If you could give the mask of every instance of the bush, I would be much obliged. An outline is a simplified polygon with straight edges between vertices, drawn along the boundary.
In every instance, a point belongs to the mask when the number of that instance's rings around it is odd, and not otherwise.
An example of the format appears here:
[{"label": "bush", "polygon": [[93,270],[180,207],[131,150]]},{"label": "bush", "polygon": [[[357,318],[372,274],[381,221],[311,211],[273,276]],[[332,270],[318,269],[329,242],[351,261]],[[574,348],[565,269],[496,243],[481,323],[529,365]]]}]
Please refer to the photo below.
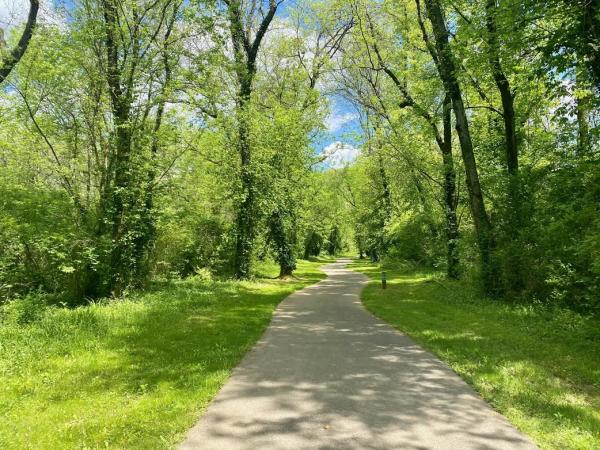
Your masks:
[{"label": "bush", "polygon": [[224,223],[215,218],[197,217],[180,220],[176,217],[168,217],[160,224],[158,238],[151,256],[154,274],[168,277],[174,275],[184,278],[193,275],[202,269],[221,273],[228,272],[231,265],[230,257],[233,253],[231,249],[231,240],[229,232]]},{"label": "bush", "polygon": [[72,214],[73,208],[71,202],[60,193],[37,190],[24,190],[17,187],[5,188],[0,185],[0,196],[3,200],[0,211],[0,298],[5,300],[31,292],[40,291],[56,294],[64,294],[65,298],[73,301],[82,297],[89,270],[97,268],[98,262],[98,243],[89,237]]},{"label": "bush", "polygon": [[411,215],[397,218],[386,228],[387,255],[390,259],[411,261],[421,265],[432,266],[444,255],[443,250],[440,244],[440,237],[437,233],[429,218],[423,215]]}]

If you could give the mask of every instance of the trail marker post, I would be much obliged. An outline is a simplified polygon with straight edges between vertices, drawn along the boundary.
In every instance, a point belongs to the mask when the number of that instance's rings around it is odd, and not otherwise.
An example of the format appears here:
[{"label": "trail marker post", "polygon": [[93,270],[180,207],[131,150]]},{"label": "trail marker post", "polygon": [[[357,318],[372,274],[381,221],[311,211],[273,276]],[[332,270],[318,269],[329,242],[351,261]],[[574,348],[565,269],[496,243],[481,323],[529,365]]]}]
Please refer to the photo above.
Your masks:
[{"label": "trail marker post", "polygon": [[382,289],[386,289],[387,285],[386,272],[384,271],[381,272],[381,277]]}]

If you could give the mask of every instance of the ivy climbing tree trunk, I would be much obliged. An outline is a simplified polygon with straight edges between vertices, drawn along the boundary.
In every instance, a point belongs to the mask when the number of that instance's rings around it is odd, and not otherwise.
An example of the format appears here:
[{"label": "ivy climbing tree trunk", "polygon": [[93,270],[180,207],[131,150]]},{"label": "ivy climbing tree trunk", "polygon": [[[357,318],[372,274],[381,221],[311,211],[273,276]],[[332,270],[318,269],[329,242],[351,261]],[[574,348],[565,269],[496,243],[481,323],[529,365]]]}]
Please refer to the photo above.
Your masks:
[{"label": "ivy climbing tree trunk", "polygon": [[256,2],[251,10],[247,15],[241,0],[223,0],[228,10],[230,30],[234,51],[235,67],[239,88],[237,99],[238,147],[240,163],[241,201],[238,207],[236,223],[236,246],[234,258],[234,272],[236,278],[241,279],[248,278],[251,274],[251,265],[253,245],[255,230],[255,203],[256,189],[252,166],[252,151],[250,135],[250,104],[253,88],[253,81],[256,74],[256,61],[262,41],[274,17],[280,2],[269,0],[269,9],[260,23],[254,39],[250,39],[252,23],[245,23],[245,18],[254,17]]},{"label": "ivy climbing tree trunk", "polygon": [[[164,47],[174,26],[175,16],[168,16],[171,7],[177,8],[178,3],[170,0],[142,5],[135,3],[121,3],[117,0],[101,0],[103,33],[98,43],[104,54],[100,61],[108,92],[112,121],[107,180],[100,203],[101,207],[99,234],[110,239],[108,279],[104,294],[120,296],[126,288],[142,283],[141,268],[150,243],[154,239],[152,219],[153,199],[152,184],[147,181],[155,176],[151,168],[158,150],[157,134],[162,123],[166,99],[166,91],[171,75]],[[141,85],[157,82],[152,78],[140,82],[144,77],[145,70],[152,61],[150,54],[157,58],[157,67],[161,61],[164,69],[164,77],[162,89],[153,90],[153,85],[147,87],[148,92],[144,95]],[[147,116],[155,104],[157,108],[153,125],[146,126]],[[149,134],[150,150],[138,136],[143,132]],[[153,49],[160,37],[165,39],[159,48]]]},{"label": "ivy climbing tree trunk", "polygon": [[131,189],[130,182],[131,170],[130,163],[132,134],[130,116],[132,97],[133,73],[128,77],[124,77],[119,62],[119,23],[117,6],[113,0],[102,0],[105,35],[106,67],[106,80],[109,88],[111,107],[114,123],[114,168],[113,185],[109,193],[109,214],[112,227],[111,232],[112,246],[110,260],[110,291],[114,296],[119,296],[128,281],[127,269],[129,265],[128,251],[126,240],[125,217],[126,209],[130,203]]},{"label": "ivy climbing tree trunk", "polygon": [[444,180],[443,184],[447,242],[447,276],[451,279],[459,279],[459,274],[458,240],[459,236],[458,223],[456,211],[457,206],[456,189],[456,176],[452,151],[452,146],[451,99],[447,94],[443,103],[443,137],[442,141],[438,143],[442,154]]},{"label": "ivy climbing tree trunk", "polygon": [[159,134],[161,129],[173,76],[173,53],[171,47],[171,37],[181,2],[175,1],[172,6],[171,14],[168,19],[162,42],[161,55],[163,74],[163,79],[153,124],[152,125],[152,141],[150,151],[150,160],[148,164],[147,177],[144,193],[144,200],[140,215],[140,231],[134,240],[138,261],[136,265],[137,277],[141,279],[146,278],[148,271],[148,264],[142,262],[141,258],[149,252],[156,236],[156,226],[154,204],[155,187],[157,174],[155,161],[161,149],[161,142]]},{"label": "ivy climbing tree trunk", "polygon": [[293,241],[290,237],[287,229],[284,216],[285,214],[282,209],[276,209],[268,220],[270,239],[275,248],[275,257],[276,261],[279,265],[280,269],[279,277],[283,278],[291,276],[296,268],[296,264],[293,246]]}]

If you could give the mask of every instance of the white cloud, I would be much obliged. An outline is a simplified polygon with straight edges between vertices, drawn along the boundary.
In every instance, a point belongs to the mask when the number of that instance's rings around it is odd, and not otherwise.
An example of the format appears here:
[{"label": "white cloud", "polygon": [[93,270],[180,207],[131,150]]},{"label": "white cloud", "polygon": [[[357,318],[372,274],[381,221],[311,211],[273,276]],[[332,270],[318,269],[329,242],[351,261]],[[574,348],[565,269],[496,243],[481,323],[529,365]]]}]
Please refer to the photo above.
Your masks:
[{"label": "white cloud", "polygon": [[329,132],[334,133],[338,131],[347,124],[359,118],[356,113],[347,112],[345,113],[333,113],[326,119],[325,124]]},{"label": "white cloud", "polygon": [[355,161],[361,153],[360,149],[348,144],[338,141],[331,144],[323,149],[323,154],[328,156],[323,163],[328,166],[335,169],[344,167],[349,165]]}]

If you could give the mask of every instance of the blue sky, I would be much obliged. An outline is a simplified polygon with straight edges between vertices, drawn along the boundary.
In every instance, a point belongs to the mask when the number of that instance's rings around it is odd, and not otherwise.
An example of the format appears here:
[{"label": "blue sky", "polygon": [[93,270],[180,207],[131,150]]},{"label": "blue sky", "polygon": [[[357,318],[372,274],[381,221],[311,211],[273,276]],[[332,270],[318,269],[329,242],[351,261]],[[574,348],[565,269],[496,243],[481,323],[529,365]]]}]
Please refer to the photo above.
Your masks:
[{"label": "blue sky", "polygon": [[334,167],[341,167],[354,161],[359,153],[360,138],[362,133],[358,114],[354,106],[347,99],[335,94],[328,95],[331,111],[325,122],[326,130],[314,143],[316,153],[336,153],[327,161],[329,166]]},{"label": "blue sky", "polygon": [[358,113],[354,105],[342,96],[333,94],[328,96],[331,107],[331,113],[326,122],[330,137],[336,140],[341,140],[353,144],[358,145],[357,136],[361,134],[361,130]]},{"label": "blue sky", "polygon": [[[331,152],[335,149],[336,154],[329,162],[332,167],[344,165],[351,162],[357,157],[359,152],[357,148],[360,143],[361,130],[357,111],[349,101],[337,94],[328,94],[331,112],[325,123],[327,130],[313,143],[316,153]],[[0,0],[0,27],[9,28],[24,21],[28,12],[29,0]],[[52,4],[69,7],[73,0],[41,0],[42,6],[42,16],[48,16]],[[289,10],[297,5],[300,0],[284,0],[278,12],[278,17],[285,19],[289,14]]]},{"label": "blue sky", "polygon": [[[362,134],[358,114],[353,104],[343,97],[337,94],[327,94],[330,104],[331,112],[325,123],[327,131],[313,143],[316,153],[321,153],[325,151],[331,152],[336,148],[336,156],[330,158],[329,165],[333,167],[338,167],[352,162],[358,156],[359,152],[357,148],[360,144],[360,138]],[[277,15],[281,20],[289,17],[290,10],[302,4],[305,0],[284,0],[279,9]]]}]

